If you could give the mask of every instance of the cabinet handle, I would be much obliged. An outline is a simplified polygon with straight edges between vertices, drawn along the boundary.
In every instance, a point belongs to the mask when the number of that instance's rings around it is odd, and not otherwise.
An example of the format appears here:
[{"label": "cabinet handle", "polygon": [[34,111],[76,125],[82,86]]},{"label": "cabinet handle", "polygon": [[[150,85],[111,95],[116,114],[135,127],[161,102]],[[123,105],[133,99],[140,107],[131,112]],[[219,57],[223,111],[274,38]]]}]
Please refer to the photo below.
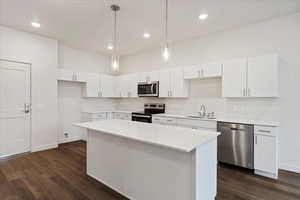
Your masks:
[{"label": "cabinet handle", "polygon": [[246,94],[246,89],[244,87],[243,91],[243,95],[245,98]]},{"label": "cabinet handle", "polygon": [[255,136],[255,144],[258,144],[257,140],[257,136]]},{"label": "cabinet handle", "polygon": [[73,73],[72,78],[72,80],[75,81],[75,76],[74,78],[75,75]]},{"label": "cabinet handle", "polygon": [[267,133],[271,133],[271,131],[265,130],[257,130],[260,132]]},{"label": "cabinet handle", "polygon": [[170,91],[170,95],[172,98],[172,91]]},{"label": "cabinet handle", "polygon": [[251,96],[251,92],[250,94],[251,91],[250,88],[248,88],[247,95],[250,96]]},{"label": "cabinet handle", "polygon": [[201,77],[205,76],[204,75],[204,70],[202,68],[201,73]]}]

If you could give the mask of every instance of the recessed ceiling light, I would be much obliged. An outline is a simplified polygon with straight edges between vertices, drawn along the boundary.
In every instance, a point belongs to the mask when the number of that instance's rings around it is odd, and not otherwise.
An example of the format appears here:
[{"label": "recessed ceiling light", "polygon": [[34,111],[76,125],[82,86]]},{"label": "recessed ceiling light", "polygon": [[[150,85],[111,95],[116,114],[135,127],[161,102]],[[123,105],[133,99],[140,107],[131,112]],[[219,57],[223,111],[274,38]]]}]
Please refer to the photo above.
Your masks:
[{"label": "recessed ceiling light", "polygon": [[114,48],[113,44],[108,44],[107,49],[109,50],[113,50]]},{"label": "recessed ceiling light", "polygon": [[199,19],[202,21],[206,20],[208,18],[208,14],[204,13],[199,15]]},{"label": "recessed ceiling light", "polygon": [[143,34],[143,36],[146,40],[147,39],[151,37],[151,34],[146,32]]},{"label": "recessed ceiling light", "polygon": [[31,25],[36,28],[40,28],[41,26],[41,24],[37,22],[31,22]]}]

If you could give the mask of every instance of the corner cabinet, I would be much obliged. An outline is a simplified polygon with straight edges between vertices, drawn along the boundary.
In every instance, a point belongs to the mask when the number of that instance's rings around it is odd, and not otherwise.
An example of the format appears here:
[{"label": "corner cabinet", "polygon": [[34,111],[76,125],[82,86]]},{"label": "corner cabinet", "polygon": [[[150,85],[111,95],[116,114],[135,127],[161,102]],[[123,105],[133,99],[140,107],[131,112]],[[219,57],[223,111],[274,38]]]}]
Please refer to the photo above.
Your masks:
[{"label": "corner cabinet", "polygon": [[277,179],[278,175],[278,144],[277,127],[257,126],[255,124],[254,131],[254,164],[255,172],[256,174],[268,177]]},{"label": "corner cabinet", "polygon": [[189,93],[189,82],[185,80],[184,79],[183,69],[181,68],[176,68],[172,69],[159,71],[159,97],[166,98],[187,98]]},{"label": "corner cabinet", "polygon": [[223,97],[278,97],[279,85],[279,70],[278,55],[267,55],[269,56],[264,56],[249,58],[226,61],[223,64],[222,94]]}]

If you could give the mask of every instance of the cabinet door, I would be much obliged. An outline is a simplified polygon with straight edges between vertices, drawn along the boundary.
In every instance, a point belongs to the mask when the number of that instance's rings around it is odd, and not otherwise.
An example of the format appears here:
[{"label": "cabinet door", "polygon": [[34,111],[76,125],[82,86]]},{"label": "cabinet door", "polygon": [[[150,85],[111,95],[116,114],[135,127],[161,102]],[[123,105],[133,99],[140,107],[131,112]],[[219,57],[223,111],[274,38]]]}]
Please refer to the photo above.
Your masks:
[{"label": "cabinet door", "polygon": [[246,86],[247,80],[247,59],[238,59],[234,60],[226,61],[223,64],[223,69],[222,90],[222,96],[225,97],[242,97],[246,96],[246,92],[247,84]]},{"label": "cabinet door", "polygon": [[83,72],[74,72],[74,77],[75,81],[80,82],[87,82],[88,76],[87,78],[87,73]]},{"label": "cabinet door", "polygon": [[222,76],[222,64],[220,63],[207,63],[209,64],[204,64],[202,67],[202,71],[200,73],[201,78],[205,78],[220,77]]},{"label": "cabinet door", "polygon": [[169,97],[170,95],[170,74],[169,70],[163,70],[159,72],[159,97]]},{"label": "cabinet door", "polygon": [[138,82],[149,82],[158,81],[159,79],[159,72],[157,71],[154,71],[150,72],[143,72],[139,73],[138,78]]},{"label": "cabinet door", "polygon": [[74,79],[74,73],[71,71],[63,69],[59,69],[58,71],[58,75],[57,79],[59,80],[66,81],[73,81]]},{"label": "cabinet door", "polygon": [[100,77],[100,85],[102,97],[115,97],[115,77],[110,75],[101,74]]},{"label": "cabinet door", "polygon": [[99,74],[93,73],[88,73],[87,76],[87,81],[85,87],[85,91],[84,89],[85,93],[84,96],[87,97],[99,97],[100,88],[99,87]]},{"label": "cabinet door", "polygon": [[115,95],[113,96],[120,98],[122,97],[122,76],[117,76],[115,79],[115,92],[114,90]]},{"label": "cabinet door", "polygon": [[133,98],[138,97],[137,91],[137,87],[138,83],[137,78],[138,78],[137,74],[129,74],[128,76],[127,74],[128,86],[128,97]]},{"label": "cabinet door", "polygon": [[201,74],[202,67],[200,66],[191,66],[189,67],[185,67],[184,70],[184,79],[193,79],[200,78]]},{"label": "cabinet door", "polygon": [[251,97],[277,97],[278,95],[279,86],[278,81],[279,77],[278,72],[278,57],[275,55],[271,55],[267,56],[263,56],[251,58],[248,59],[248,96]]},{"label": "cabinet door", "polygon": [[276,151],[277,147],[276,142],[276,137],[272,136],[262,135],[256,134],[255,136],[254,155],[254,167],[255,169],[274,174],[276,174],[276,164],[277,160],[276,155]]},{"label": "cabinet door", "polygon": [[181,68],[170,69],[170,96],[173,97],[187,97],[188,88],[186,86],[187,83],[183,76],[183,69]]}]

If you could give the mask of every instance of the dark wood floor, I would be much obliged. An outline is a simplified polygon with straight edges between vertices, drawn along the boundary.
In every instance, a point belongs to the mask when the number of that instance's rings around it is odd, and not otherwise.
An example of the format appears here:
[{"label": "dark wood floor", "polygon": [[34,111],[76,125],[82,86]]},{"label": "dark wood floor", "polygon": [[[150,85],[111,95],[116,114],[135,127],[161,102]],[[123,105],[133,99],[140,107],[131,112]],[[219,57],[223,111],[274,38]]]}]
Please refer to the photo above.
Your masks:
[{"label": "dark wood floor", "polygon": [[[86,146],[84,142],[77,142],[63,145],[56,149],[40,152],[19,156],[10,159],[0,160],[0,200],[53,200],[119,200],[126,199],[95,180],[86,175]],[[279,181],[272,180],[253,175],[247,171],[225,166],[220,166],[218,173],[218,200],[300,200],[300,175],[281,171]]]}]

